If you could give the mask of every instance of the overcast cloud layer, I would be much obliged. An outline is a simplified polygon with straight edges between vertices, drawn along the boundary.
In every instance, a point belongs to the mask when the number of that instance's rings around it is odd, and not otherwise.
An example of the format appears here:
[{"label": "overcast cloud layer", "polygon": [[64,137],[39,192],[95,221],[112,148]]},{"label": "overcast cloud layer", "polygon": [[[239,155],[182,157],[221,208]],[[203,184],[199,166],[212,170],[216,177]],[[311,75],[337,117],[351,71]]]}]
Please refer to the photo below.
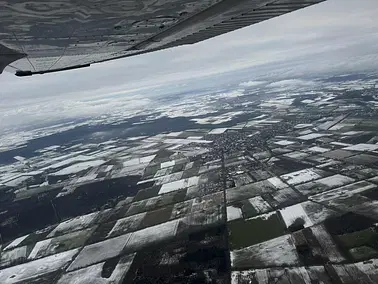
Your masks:
[{"label": "overcast cloud layer", "polygon": [[264,77],[274,80],[276,76],[296,77],[313,73],[358,71],[375,68],[378,61],[378,22],[375,17],[378,13],[378,2],[374,0],[330,0],[323,3],[304,9],[194,45],[180,47],[148,54],[94,65],[89,68],[25,78],[19,78],[9,73],[0,74],[0,130],[6,128],[62,118],[71,118],[104,113],[119,103],[133,110],[143,109],[153,101],[154,94],[146,89],[155,86],[159,86],[181,80],[234,71],[245,68],[252,68],[251,81],[257,77]]}]

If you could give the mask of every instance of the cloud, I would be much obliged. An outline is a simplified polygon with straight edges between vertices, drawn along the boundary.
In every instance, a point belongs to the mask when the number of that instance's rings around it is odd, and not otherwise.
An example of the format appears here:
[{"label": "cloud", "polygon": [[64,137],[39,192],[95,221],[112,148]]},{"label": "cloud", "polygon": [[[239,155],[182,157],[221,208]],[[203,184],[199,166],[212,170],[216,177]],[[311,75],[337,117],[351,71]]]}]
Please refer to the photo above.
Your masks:
[{"label": "cloud", "polygon": [[0,117],[0,131],[14,127],[19,128],[20,126],[33,125],[33,124],[37,127],[44,125],[49,121],[53,123],[68,120],[74,120],[80,118],[99,117],[105,115],[109,117],[116,117],[120,119],[135,115],[153,106],[154,105],[154,101],[143,95],[132,95],[128,96],[125,96],[119,99],[103,98],[92,100],[85,100],[65,99],[63,98],[57,103],[53,101],[49,101],[34,103],[27,106],[22,106],[11,108],[13,109],[2,110],[2,114]]},{"label": "cloud", "polygon": [[271,83],[268,85],[266,86],[271,87],[282,87],[299,86],[311,86],[315,85],[315,82],[311,81],[302,80],[298,79],[287,79],[289,80],[284,80]]},{"label": "cloud", "polygon": [[244,87],[250,87],[259,86],[266,83],[266,81],[246,81],[248,82],[243,82],[239,84],[239,86]]},{"label": "cloud", "polygon": [[223,82],[215,79],[211,76],[221,76],[235,78],[244,71],[250,77],[241,78],[241,88],[253,85],[256,81],[290,79],[306,75],[330,72],[347,72],[374,69],[378,58],[378,22],[376,18],[378,11],[378,4],[376,0],[329,0],[322,3],[267,21],[193,45],[174,48],[143,55],[96,64],[87,68],[24,78],[19,78],[9,73],[0,74],[0,126],[4,128],[12,126],[32,124],[38,121],[53,121],[63,117],[70,118],[92,116],[117,110],[120,114],[135,112],[146,107],[157,100],[156,96],[162,97],[163,91],[160,87],[171,84],[177,86],[171,90],[178,91],[189,88],[182,82],[189,79],[197,80],[196,84],[190,84],[198,88],[198,82],[218,85]]}]

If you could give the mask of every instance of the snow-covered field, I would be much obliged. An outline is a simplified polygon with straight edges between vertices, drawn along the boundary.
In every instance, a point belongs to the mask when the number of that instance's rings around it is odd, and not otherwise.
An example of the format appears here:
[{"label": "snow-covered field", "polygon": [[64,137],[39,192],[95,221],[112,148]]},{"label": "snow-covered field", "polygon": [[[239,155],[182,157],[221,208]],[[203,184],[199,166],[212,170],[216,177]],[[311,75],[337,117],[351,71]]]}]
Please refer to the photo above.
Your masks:
[{"label": "snow-covered field", "polygon": [[[263,181],[257,182],[250,184],[244,185],[240,187],[238,187],[227,189],[226,193],[227,203],[229,204],[233,202],[248,199],[262,194],[267,193],[275,192],[278,188],[274,187],[272,183],[265,180]],[[277,181],[275,180],[272,182],[274,183]]]},{"label": "snow-covered field", "polygon": [[281,141],[274,142],[274,144],[282,146],[285,146],[295,144],[295,142],[286,140],[279,140]]},{"label": "snow-covered field", "polygon": [[27,246],[21,246],[1,253],[0,260],[0,267],[4,267],[16,262],[17,261],[21,261],[27,257]]},{"label": "snow-covered field", "polygon": [[285,235],[259,244],[258,244],[238,250],[232,251],[231,254],[231,264],[233,268],[258,268],[274,266],[283,266],[281,265],[290,266],[299,265],[299,261],[295,246],[293,241],[291,235]]},{"label": "snow-covered field", "polygon": [[120,255],[131,236],[131,234],[126,234],[115,238],[105,240],[100,242],[85,246],[80,253],[71,264],[68,269],[68,271],[76,270],[76,269],[85,267],[105,260]]},{"label": "snow-covered field", "polygon": [[158,194],[162,194],[178,190],[182,188],[185,188],[197,185],[199,181],[199,177],[198,176],[194,176],[189,178],[183,179],[176,181],[164,184],[162,186]]},{"label": "snow-covered field", "polygon": [[272,268],[262,269],[258,269],[239,271],[233,271],[231,277],[231,284],[238,284],[251,283],[260,284],[281,283],[304,284],[319,283],[323,284],[328,283],[326,280],[330,280],[327,276],[324,266],[315,266],[305,267],[302,266],[298,267]]},{"label": "snow-covered field", "polygon": [[146,212],[142,212],[144,213],[137,214],[127,217],[120,219],[118,219],[116,223],[106,237],[109,238],[123,234],[136,230],[142,221],[146,214]]},{"label": "snow-covered field", "polygon": [[99,212],[95,212],[85,215],[79,216],[63,222],[58,225],[54,230],[49,233],[48,237],[53,237],[55,236],[64,234],[89,227],[95,219],[98,215],[99,217]]},{"label": "snow-covered field", "polygon": [[121,258],[114,269],[110,277],[106,278],[102,276],[102,273],[105,262],[103,262],[84,268],[64,274],[59,280],[56,284],[121,284],[134,259],[135,254],[131,254]]},{"label": "snow-covered field", "polygon": [[332,134],[312,133],[311,134],[303,135],[304,136],[299,136],[298,139],[307,141],[312,140],[323,137],[328,136],[329,136]]},{"label": "snow-covered field", "polygon": [[29,235],[29,234],[22,236],[14,240],[5,247],[4,247],[3,251],[8,250],[16,247],[20,245]]},{"label": "snow-covered field", "polygon": [[358,144],[344,148],[343,148],[344,150],[357,151],[364,151],[362,152],[369,151],[374,151],[378,149],[378,145],[376,144],[366,144],[360,143],[362,144]]},{"label": "snow-covered field", "polygon": [[79,173],[88,169],[100,166],[106,163],[106,161],[102,160],[95,160],[91,161],[83,162],[75,164],[74,164],[68,167],[51,174],[51,175],[55,176],[59,176],[68,175]]},{"label": "snow-covered field", "polygon": [[308,201],[301,203],[301,204],[308,217],[314,225],[321,223],[327,219],[331,217],[338,216],[340,213],[331,209],[320,204],[309,201]]},{"label": "snow-covered field", "polygon": [[278,203],[277,205],[281,204],[285,204],[289,203],[293,204],[297,202],[301,199],[301,197],[296,191],[289,187],[273,192],[271,194],[274,200]]},{"label": "snow-covered field", "polygon": [[330,149],[322,147],[316,146],[308,148],[308,151],[318,153],[324,153],[330,151]]},{"label": "snow-covered field", "polygon": [[136,165],[143,164],[147,164],[152,161],[155,157],[157,155],[149,155],[151,156],[147,156],[139,158],[135,158],[127,160],[123,162],[123,167],[135,166]]},{"label": "snow-covered field", "polygon": [[285,223],[287,228],[291,226],[298,218],[302,219],[304,222],[304,227],[309,227],[313,225],[313,223],[309,218],[306,212],[302,206],[302,204],[296,204],[294,205],[280,210],[281,215]]},{"label": "snow-covered field", "polygon": [[267,181],[271,183],[274,187],[278,189],[282,189],[287,187],[287,183],[286,185],[280,178],[276,177],[271,177],[273,178],[269,178]]},{"label": "snow-covered field", "polygon": [[292,159],[296,159],[298,160],[303,159],[309,156],[309,153],[299,151],[296,151],[282,155],[284,156]]},{"label": "snow-covered field", "polygon": [[33,278],[56,271],[60,269],[64,269],[65,267],[73,258],[79,251],[79,249],[74,249],[44,258],[11,267],[6,269],[0,270],[0,284],[8,284],[19,283],[24,280],[26,283]]},{"label": "snow-covered field", "polygon": [[83,246],[87,240],[91,235],[94,231],[96,227],[92,227],[92,228],[71,232],[65,235],[57,236],[59,237],[45,239],[37,242],[30,253],[28,257],[29,260],[48,256],[59,252],[59,248],[64,247],[64,250],[72,249]]},{"label": "snow-covered field", "polygon": [[227,131],[227,128],[214,128],[216,129],[212,129],[208,134],[221,134]]},{"label": "snow-covered field", "polygon": [[306,169],[302,170],[283,175],[280,177],[284,180],[289,184],[292,185],[294,185],[302,183],[307,182],[321,178],[322,176],[318,173],[312,169]]},{"label": "snow-covered field", "polygon": [[161,163],[160,167],[161,169],[169,167],[173,167],[175,164],[175,160],[171,161],[169,161]]},{"label": "snow-covered field", "polygon": [[248,199],[248,200],[254,208],[258,213],[258,214],[262,214],[271,211],[272,209],[268,202],[267,202],[260,196],[259,196],[252,198]]},{"label": "snow-covered field", "polygon": [[371,189],[378,187],[376,185],[366,181],[361,181],[359,182],[358,182],[343,186],[326,192],[314,195],[309,197],[310,200],[321,203],[325,203],[329,201],[337,198],[338,199],[344,199],[348,198],[357,193],[358,193]]},{"label": "snow-covered field", "polygon": [[227,206],[227,221],[230,221],[242,218],[243,216],[242,211],[239,207],[231,206]]},{"label": "snow-covered field", "polygon": [[321,247],[323,252],[328,258],[331,262],[335,263],[339,263],[345,260],[345,259],[338,250],[338,249],[332,239],[332,238],[323,225],[318,225],[311,227],[311,230],[314,235],[318,241]]},{"label": "snow-covered field", "polygon": [[131,237],[127,242],[125,249],[127,251],[133,252],[139,250],[148,245],[172,238],[176,235],[177,229],[180,219],[170,221],[157,225],[153,226],[131,233]]},{"label": "snow-covered field", "polygon": [[345,185],[354,182],[354,179],[353,179],[349,177],[338,174],[323,178],[317,180],[302,184],[296,186],[296,187],[302,194],[307,195],[313,195],[327,190]]}]

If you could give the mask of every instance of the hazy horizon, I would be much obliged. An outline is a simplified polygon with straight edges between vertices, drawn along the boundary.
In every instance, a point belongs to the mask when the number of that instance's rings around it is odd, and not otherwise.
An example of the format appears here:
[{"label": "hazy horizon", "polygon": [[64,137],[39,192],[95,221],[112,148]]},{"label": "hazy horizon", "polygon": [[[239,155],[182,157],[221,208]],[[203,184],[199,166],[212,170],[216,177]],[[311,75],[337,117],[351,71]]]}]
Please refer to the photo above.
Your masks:
[{"label": "hazy horizon", "polygon": [[194,45],[178,47],[153,53],[96,64],[88,68],[22,78],[17,77],[10,73],[4,72],[0,77],[2,103],[0,109],[0,129],[10,128],[83,117],[91,117],[107,113],[120,102],[131,111],[141,110],[151,103],[150,99],[154,94],[151,90],[155,88],[176,88],[179,93],[188,80],[197,82],[195,88],[201,88],[200,84],[217,86],[217,81],[214,77],[229,77],[229,80],[252,81],[261,79],[274,81],[283,78],[298,78],[304,76],[327,74],[339,74],[375,70],[378,59],[378,22],[374,20],[378,10],[378,3],[374,0],[331,0],[211,39]]}]

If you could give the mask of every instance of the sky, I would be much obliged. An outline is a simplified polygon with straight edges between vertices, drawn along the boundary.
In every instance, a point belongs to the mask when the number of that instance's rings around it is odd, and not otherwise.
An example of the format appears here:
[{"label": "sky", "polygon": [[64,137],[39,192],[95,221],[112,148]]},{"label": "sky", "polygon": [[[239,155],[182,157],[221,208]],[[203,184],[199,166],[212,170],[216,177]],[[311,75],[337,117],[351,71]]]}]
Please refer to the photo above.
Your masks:
[{"label": "sky", "polygon": [[[3,129],[16,128],[23,125],[81,116],[91,116],[109,112],[117,105],[130,110],[140,110],[154,102],[154,88],[188,79],[205,78],[211,79],[213,75],[236,72],[241,69],[250,68],[252,81],[261,77],[276,81],[279,77],[294,78],[310,74],[320,74],[326,72],[356,72],[376,68],[378,60],[378,22],[376,18],[378,11],[378,0],[329,0],[328,1],[208,40],[194,45],[178,47],[153,53],[96,64],[88,68],[56,73],[20,78],[6,72],[0,75],[0,134]],[[180,91],[180,83],[176,88]]]}]

